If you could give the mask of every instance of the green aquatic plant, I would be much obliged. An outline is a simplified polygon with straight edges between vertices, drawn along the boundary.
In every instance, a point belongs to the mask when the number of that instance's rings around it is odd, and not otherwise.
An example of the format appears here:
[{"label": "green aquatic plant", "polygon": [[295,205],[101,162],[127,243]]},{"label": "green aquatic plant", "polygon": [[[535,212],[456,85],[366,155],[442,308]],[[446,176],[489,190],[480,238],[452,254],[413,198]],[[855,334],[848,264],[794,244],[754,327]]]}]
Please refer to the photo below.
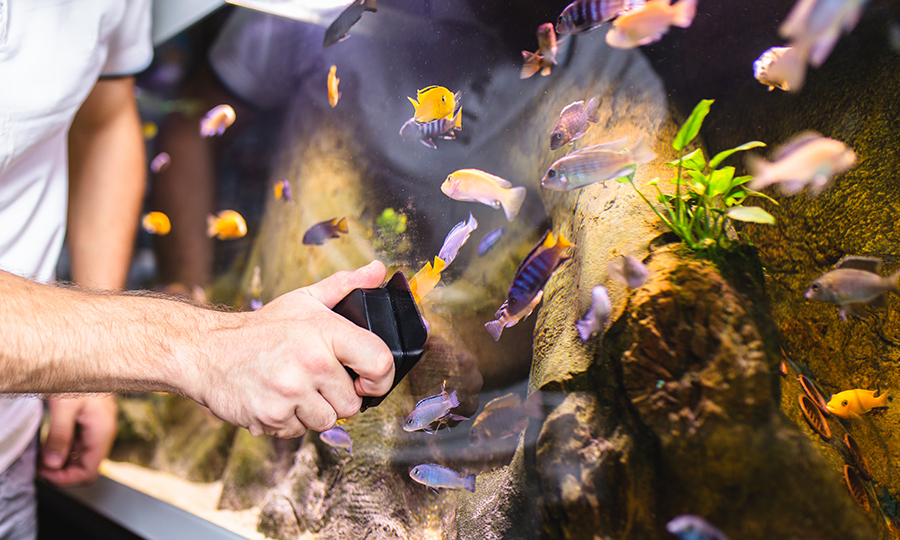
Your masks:
[{"label": "green aquatic plant", "polygon": [[373,233],[372,241],[375,249],[391,257],[399,257],[409,249],[410,245],[408,240],[404,235],[407,229],[407,216],[390,207],[384,209],[382,213],[376,218]]},{"label": "green aquatic plant", "polygon": [[730,220],[768,224],[774,224],[774,217],[763,209],[755,206],[743,206],[744,202],[751,197],[760,197],[776,202],[766,195],[749,189],[744,185],[753,178],[748,175],[735,177],[735,166],[722,166],[723,161],[735,153],[766,146],[762,141],[751,141],[731,149],[720,152],[707,162],[700,147],[684,155],[684,150],[697,136],[714,100],[703,100],[694,109],[672,142],[673,148],[679,152],[679,158],[666,164],[677,169],[676,177],[669,182],[675,185],[675,194],[664,193],[658,185],[659,179],[654,179],[650,183],[657,191],[656,201],[662,205],[661,211],[634,185],[633,174],[618,181],[630,183],[638,194],[667,226],[673,232],[682,240],[684,246],[694,252],[705,252],[731,248],[734,242],[728,233],[732,228]]}]

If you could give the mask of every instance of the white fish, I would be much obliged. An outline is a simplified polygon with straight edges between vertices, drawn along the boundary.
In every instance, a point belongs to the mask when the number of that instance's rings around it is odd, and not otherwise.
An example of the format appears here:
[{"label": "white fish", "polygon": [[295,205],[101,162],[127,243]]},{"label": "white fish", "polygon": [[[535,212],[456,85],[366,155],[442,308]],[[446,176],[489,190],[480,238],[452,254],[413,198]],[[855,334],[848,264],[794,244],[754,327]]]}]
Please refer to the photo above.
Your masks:
[{"label": "white fish", "polygon": [[754,178],[748,185],[750,189],[758,191],[772,184],[778,184],[781,192],[786,195],[793,195],[808,186],[812,195],[818,195],[828,184],[834,176],[848,171],[856,161],[856,153],[841,141],[824,137],[814,132],[805,132],[795,137],[776,151],[773,157],[776,161],[770,162],[758,156],[748,156],[747,166]]},{"label": "white fish", "polygon": [[592,306],[582,319],[575,323],[579,336],[584,343],[594,334],[603,330],[608,320],[611,310],[611,303],[606,288],[602,286],[597,286],[592,289]]},{"label": "white fish", "polygon": [[671,6],[668,0],[650,0],[643,6],[625,12],[613,21],[612,27],[606,36],[606,43],[614,48],[629,49],[653,43],[660,40],[672,25],[684,28],[690,27],[696,14],[697,0],[682,0]]},{"label": "white fish", "polygon": [[634,172],[636,164],[649,162],[656,157],[646,140],[642,137],[635,144],[633,148],[626,150],[628,143],[627,138],[591,146],[566,155],[554,162],[540,181],[543,188],[559,191],[568,191],[582,188],[588,185],[626,176]]},{"label": "white fish", "polygon": [[666,526],[667,531],[677,536],[682,540],[728,540],[728,537],[721,531],[702,518],[694,515],[680,515],[668,522]]},{"label": "white fish", "polygon": [[226,104],[221,104],[209,110],[204,118],[200,122],[200,131],[201,137],[221,136],[225,130],[233,124],[236,118],[236,114],[233,108]]},{"label": "white fish", "polygon": [[623,256],[609,262],[607,266],[609,277],[625,284],[630,288],[634,289],[639,287],[644,284],[649,276],[649,271],[645,265],[639,260],[630,256]]},{"label": "white fish", "polygon": [[485,323],[485,327],[495,341],[498,341],[502,333],[503,329],[513,326],[530,315],[542,298],[543,292],[541,289],[537,294],[525,308],[513,315],[510,315],[505,308],[505,305],[495,313],[496,320]]},{"label": "white fish", "polygon": [[759,82],[768,87],[769,91],[779,88],[785,91],[798,91],[803,85],[806,72],[805,60],[794,47],[770,47],[753,64],[754,76]]},{"label": "white fish", "polygon": [[779,32],[782,37],[790,41],[790,46],[798,48],[803,59],[808,58],[809,64],[815,67],[821,66],[831,53],[842,33],[850,33],[855,27],[868,0],[799,0],[780,27]]},{"label": "white fish", "polygon": [[441,186],[441,191],[454,200],[478,202],[494,208],[502,208],[508,220],[512,221],[519,211],[524,201],[526,191],[524,187],[512,187],[511,183],[504,179],[477,169],[462,169],[450,174]]},{"label": "white fish", "polygon": [[445,261],[445,267],[449,265],[456,257],[460,248],[466,243],[470,235],[479,225],[470,212],[468,221],[461,221],[454,227],[446,237],[438,256],[441,259]]}]

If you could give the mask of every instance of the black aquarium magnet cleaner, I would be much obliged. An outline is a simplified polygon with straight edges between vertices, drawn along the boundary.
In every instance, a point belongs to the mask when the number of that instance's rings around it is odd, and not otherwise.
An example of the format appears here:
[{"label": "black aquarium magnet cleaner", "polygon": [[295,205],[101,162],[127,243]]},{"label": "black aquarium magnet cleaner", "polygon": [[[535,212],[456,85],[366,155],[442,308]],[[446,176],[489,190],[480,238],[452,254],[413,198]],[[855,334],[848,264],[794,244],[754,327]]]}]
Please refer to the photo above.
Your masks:
[{"label": "black aquarium magnet cleaner", "polygon": [[[381,338],[390,349],[393,355],[395,370],[394,380],[390,390],[385,395],[378,397],[364,396],[360,412],[379,405],[419,361],[424,352],[424,347],[427,337],[427,330],[418,309],[404,274],[398,270],[384,286],[372,289],[354,289],[334,307],[333,311],[341,315],[361,327],[369,330]],[[358,376],[352,369],[345,368],[355,380]]]}]

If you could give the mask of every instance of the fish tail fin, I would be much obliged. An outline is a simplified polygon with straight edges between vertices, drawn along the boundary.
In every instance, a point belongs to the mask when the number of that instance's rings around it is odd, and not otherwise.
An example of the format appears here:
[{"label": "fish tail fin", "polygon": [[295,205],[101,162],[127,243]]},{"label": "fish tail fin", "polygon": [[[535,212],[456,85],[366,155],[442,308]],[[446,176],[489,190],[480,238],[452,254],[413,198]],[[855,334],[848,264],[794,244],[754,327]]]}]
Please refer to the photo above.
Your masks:
[{"label": "fish tail fin", "polygon": [[344,233],[348,233],[350,231],[349,230],[346,217],[344,217],[339,220],[336,224],[336,229],[340,232]]},{"label": "fish tail fin", "polygon": [[518,213],[524,201],[526,193],[526,189],[523,187],[516,187],[509,190],[505,201],[501,201],[501,205],[508,221],[512,221]]},{"label": "fish tail fin", "polygon": [[461,130],[462,128],[462,118],[461,114],[462,108],[460,107],[457,112],[453,120],[453,129],[457,130]]},{"label": "fish tail fin", "polygon": [[769,178],[770,164],[766,159],[754,154],[748,154],[746,162],[748,171],[753,178],[747,185],[748,188],[758,192],[774,182]]},{"label": "fish tail fin", "polygon": [[215,237],[218,233],[218,218],[211,214],[207,216],[207,233],[208,237]]},{"label": "fish tail fin", "polygon": [[524,62],[520,74],[520,79],[526,79],[531,77],[537,73],[541,68],[541,56],[538,54],[523,50],[522,54]]},{"label": "fish tail fin", "polygon": [[364,0],[363,4],[365,11],[376,12],[377,10],[376,0]]},{"label": "fish tail fin", "polygon": [[456,390],[453,390],[449,395],[449,399],[450,409],[455,408],[459,406],[460,405],[460,401]]},{"label": "fish tail fin", "polygon": [[463,485],[464,488],[472,492],[475,492],[475,485],[476,476],[473,474],[469,475],[462,479]]},{"label": "fish tail fin", "polygon": [[579,319],[575,324],[578,334],[583,343],[586,343],[592,334],[592,330],[590,322],[583,319]]},{"label": "fish tail fin", "polygon": [[549,76],[551,73],[551,67],[548,65],[541,70],[541,75],[544,76]]},{"label": "fish tail fin", "polygon": [[656,158],[656,155],[650,146],[645,137],[641,136],[635,144],[634,148],[630,151],[633,163],[645,163],[651,161]]},{"label": "fish tail fin", "polygon": [[588,102],[585,109],[588,113],[587,122],[592,123],[597,123],[600,118],[599,101],[596,97],[592,97]]},{"label": "fish tail fin", "polygon": [[697,0],[682,0],[673,6],[676,11],[673,21],[673,25],[683,28],[687,28],[690,27],[696,14],[697,8]]},{"label": "fish tail fin", "polygon": [[443,271],[446,266],[446,262],[441,258],[436,256],[434,260],[434,263],[432,267],[432,273],[439,274]]},{"label": "fish tail fin", "polygon": [[504,328],[504,324],[499,320],[495,320],[489,322],[484,325],[487,330],[494,340],[495,341],[499,341],[501,335]]}]

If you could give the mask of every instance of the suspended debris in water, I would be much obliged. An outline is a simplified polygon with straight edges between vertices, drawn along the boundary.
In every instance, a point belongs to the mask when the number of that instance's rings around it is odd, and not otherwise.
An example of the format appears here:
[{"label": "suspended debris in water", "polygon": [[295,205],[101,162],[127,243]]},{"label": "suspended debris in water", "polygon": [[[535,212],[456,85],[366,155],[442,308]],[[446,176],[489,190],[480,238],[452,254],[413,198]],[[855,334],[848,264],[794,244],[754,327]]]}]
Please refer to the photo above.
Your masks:
[{"label": "suspended debris in water", "polygon": [[209,215],[207,219],[208,228],[207,233],[209,237],[216,237],[221,240],[226,240],[240,238],[246,235],[247,231],[246,223],[243,217],[237,212],[233,210],[223,210],[217,216]]},{"label": "suspended debris in water", "polygon": [[800,374],[798,377],[798,381],[799,381],[803,390],[809,398],[819,409],[824,414],[828,414],[827,406],[825,400],[812,381],[804,375]]},{"label": "suspended debris in water", "polygon": [[822,413],[806,395],[799,395],[799,401],[800,407],[807,422],[813,430],[821,436],[826,441],[831,438],[831,431]]},{"label": "suspended debris in water", "polygon": [[650,0],[644,6],[625,12],[613,21],[612,26],[606,36],[606,43],[612,47],[622,49],[629,49],[650,44],[660,40],[669,30],[671,26],[686,28],[690,27],[696,14],[697,0],[681,0],[673,5],[669,5],[669,0]]},{"label": "suspended debris in water", "polygon": [[414,120],[419,123],[427,123],[441,119],[450,119],[456,110],[459,99],[459,93],[454,94],[445,87],[433,85],[422,89],[417,92],[417,99],[407,98],[414,107]]},{"label": "suspended debris in water", "polygon": [[451,469],[435,464],[422,464],[414,467],[410,472],[410,477],[417,482],[435,490],[439,488],[454,489],[465,489],[474,492],[476,476],[474,474],[463,477],[460,473]]},{"label": "suspended debris in water", "polygon": [[335,218],[318,223],[314,225],[306,231],[301,242],[306,245],[322,245],[329,239],[339,238],[341,232],[345,234],[349,232],[346,217],[342,218]]},{"label": "suspended debris in water", "polygon": [[356,0],[345,9],[329,26],[326,30],[323,42],[323,47],[326,48],[334,44],[344,40],[348,37],[347,33],[353,25],[359,21],[363,13],[367,11],[376,13],[377,9],[376,0]]},{"label": "suspended debris in water", "polygon": [[539,49],[534,53],[522,50],[523,62],[523,66],[520,73],[520,78],[523,79],[529,78],[540,71],[542,76],[548,76],[551,72],[551,66],[557,64],[556,55],[558,50],[557,37],[552,23],[544,23],[538,27],[537,34]]},{"label": "suspended debris in water", "polygon": [[161,152],[151,161],[150,166],[151,171],[155,174],[160,173],[167,169],[171,162],[170,156],[165,152]]},{"label": "suspended debris in water", "polygon": [[854,463],[862,476],[867,480],[873,480],[873,475],[871,469],[864,455],[853,437],[851,437],[849,433],[846,433],[844,437],[844,443]]},{"label": "suspended debris in water", "polygon": [[524,201],[526,191],[524,187],[513,187],[509,181],[478,169],[462,169],[451,173],[441,185],[441,191],[452,199],[467,202],[477,202],[495,208],[502,208],[508,221],[512,221],[518,213]]},{"label": "suspended debris in water", "polygon": [[222,104],[215,107],[208,111],[205,116],[200,122],[200,131],[201,137],[221,136],[225,130],[233,124],[236,119],[236,114],[233,108],[226,104]]},{"label": "suspended debris in water", "polygon": [[155,211],[145,214],[142,220],[142,226],[144,230],[151,234],[163,236],[169,233],[171,229],[170,219],[162,212]]},{"label": "suspended debris in water", "polygon": [[890,400],[889,396],[886,392],[880,395],[878,390],[874,391],[858,389],[854,389],[841,392],[832,396],[826,406],[827,410],[831,413],[844,418],[855,418],[867,413],[874,408],[887,407]]},{"label": "suspended debris in water", "polygon": [[559,118],[550,133],[550,149],[555,150],[567,144],[572,145],[574,141],[585,135],[591,125],[599,122],[599,100],[595,97],[589,100],[587,105],[582,101],[576,101],[566,106],[561,112]]},{"label": "suspended debris in water", "polygon": [[327,94],[329,103],[332,108],[337,106],[341,94],[338,89],[340,80],[336,75],[336,65],[332,65],[330,68],[327,79]]},{"label": "suspended debris in water", "polygon": [[858,505],[867,512],[870,510],[870,503],[865,485],[856,470],[848,465],[844,465],[844,476],[846,485],[851,495]]}]

